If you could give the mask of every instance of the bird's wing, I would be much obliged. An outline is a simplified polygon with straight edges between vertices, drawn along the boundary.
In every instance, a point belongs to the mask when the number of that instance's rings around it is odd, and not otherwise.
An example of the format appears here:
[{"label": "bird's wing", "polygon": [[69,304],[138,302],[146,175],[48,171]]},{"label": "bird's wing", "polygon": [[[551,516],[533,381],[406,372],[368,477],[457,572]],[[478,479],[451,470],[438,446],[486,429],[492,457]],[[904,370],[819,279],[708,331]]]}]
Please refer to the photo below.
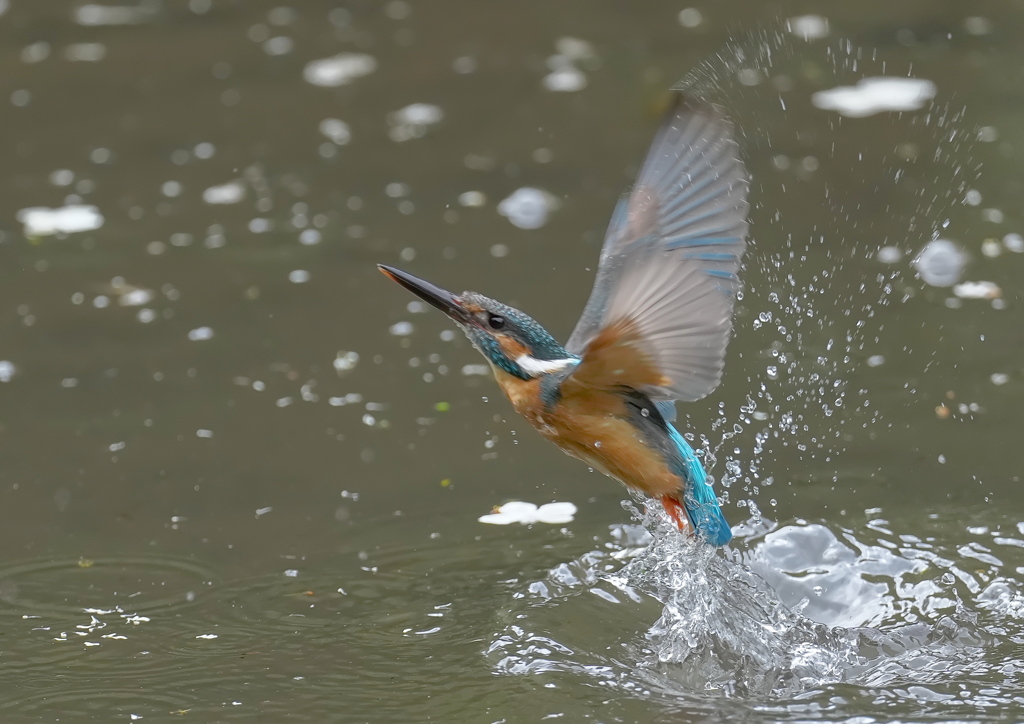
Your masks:
[{"label": "bird's wing", "polygon": [[734,298],[739,285],[738,272],[747,234],[748,178],[728,121],[710,104],[681,95],[659,129],[630,196],[619,203],[607,232],[593,292],[565,348],[584,359],[573,374],[577,381],[596,386],[629,384],[657,400],[697,400],[709,394],[719,383],[730,333]]}]

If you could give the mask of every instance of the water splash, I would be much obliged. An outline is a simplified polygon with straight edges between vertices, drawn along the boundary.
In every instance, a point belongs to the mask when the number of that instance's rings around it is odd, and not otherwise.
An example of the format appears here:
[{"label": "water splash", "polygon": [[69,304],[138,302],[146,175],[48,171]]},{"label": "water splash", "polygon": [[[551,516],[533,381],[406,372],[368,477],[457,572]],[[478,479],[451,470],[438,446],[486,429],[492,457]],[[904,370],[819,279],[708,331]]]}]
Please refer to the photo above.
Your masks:
[{"label": "water splash", "polygon": [[[848,697],[865,699],[855,711],[884,710],[885,701],[903,698],[947,707],[976,705],[980,688],[988,701],[1010,700],[1024,682],[1024,670],[1011,651],[1024,642],[1024,595],[1012,572],[1024,570],[1024,542],[995,528],[967,528],[976,538],[966,545],[947,547],[927,534],[892,536],[885,521],[874,517],[857,533],[799,521],[782,527],[763,522],[736,527],[738,545],[724,553],[679,536],[656,510],[641,511],[631,507],[640,524],[615,527],[601,548],[552,568],[544,579],[527,583],[517,594],[505,628],[494,636],[487,651],[497,673],[519,675],[568,672],[626,691],[659,696],[685,705],[709,694],[748,706],[767,706],[796,713],[807,707],[844,708],[830,699],[836,686],[849,687]],[[575,639],[581,633],[567,622],[585,620],[587,643]],[[923,526],[948,531],[948,523],[933,516]]]}]

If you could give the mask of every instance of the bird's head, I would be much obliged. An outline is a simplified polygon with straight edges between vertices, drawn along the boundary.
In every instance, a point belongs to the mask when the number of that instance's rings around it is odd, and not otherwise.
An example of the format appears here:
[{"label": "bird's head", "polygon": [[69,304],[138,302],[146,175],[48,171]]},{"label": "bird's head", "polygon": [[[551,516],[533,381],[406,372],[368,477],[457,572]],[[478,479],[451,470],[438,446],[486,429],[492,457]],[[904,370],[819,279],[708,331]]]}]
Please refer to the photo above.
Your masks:
[{"label": "bird's head", "polygon": [[475,292],[466,291],[458,295],[390,266],[378,265],[381,272],[448,316],[457,323],[493,367],[524,380],[532,379],[575,365],[579,360],[568,352],[539,324],[527,314]]}]

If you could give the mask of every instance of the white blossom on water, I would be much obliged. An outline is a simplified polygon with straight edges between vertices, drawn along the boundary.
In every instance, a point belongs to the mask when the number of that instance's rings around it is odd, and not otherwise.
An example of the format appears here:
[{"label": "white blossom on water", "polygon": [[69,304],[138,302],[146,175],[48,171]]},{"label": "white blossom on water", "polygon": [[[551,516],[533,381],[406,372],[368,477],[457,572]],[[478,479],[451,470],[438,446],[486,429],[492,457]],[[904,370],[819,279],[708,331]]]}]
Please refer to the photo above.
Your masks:
[{"label": "white blossom on water", "polygon": [[536,523],[559,524],[571,522],[578,508],[573,504],[568,502],[558,502],[550,503],[539,506],[531,503],[519,501],[512,501],[497,508],[496,512],[479,517],[478,521],[482,523],[501,525],[508,525],[513,523],[530,524]]}]

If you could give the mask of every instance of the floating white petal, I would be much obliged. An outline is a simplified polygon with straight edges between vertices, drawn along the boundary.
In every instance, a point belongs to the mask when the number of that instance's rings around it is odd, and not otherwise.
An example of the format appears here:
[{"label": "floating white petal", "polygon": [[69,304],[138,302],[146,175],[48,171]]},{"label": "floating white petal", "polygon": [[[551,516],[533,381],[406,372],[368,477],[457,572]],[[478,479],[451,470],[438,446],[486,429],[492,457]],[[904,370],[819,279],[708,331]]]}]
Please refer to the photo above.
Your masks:
[{"label": "floating white petal", "polygon": [[366,54],[352,53],[342,53],[332,57],[309,62],[304,68],[303,75],[306,81],[314,85],[325,87],[335,87],[347,84],[357,78],[365,76],[375,71],[377,67],[377,62],[374,57]]},{"label": "floating white petal", "polygon": [[24,232],[27,237],[34,237],[94,230],[100,228],[104,222],[104,218],[96,206],[86,205],[70,205],[54,209],[43,207],[31,207],[20,210],[17,214],[17,218],[24,226]]},{"label": "floating white petal", "polygon": [[910,111],[920,109],[925,103],[933,98],[936,92],[936,85],[932,82],[924,79],[900,77],[872,77],[861,79],[855,86],[842,86],[814,93],[811,102],[820,109],[837,111],[842,115],[850,117],[864,117],[887,111]]},{"label": "floating white petal", "polygon": [[574,504],[567,502],[559,502],[546,504],[539,507],[531,503],[519,501],[513,501],[498,507],[497,512],[482,516],[477,520],[483,523],[501,525],[508,525],[513,523],[528,524],[538,523],[557,524],[567,523],[572,521],[577,510]]},{"label": "floating white petal", "polygon": [[554,92],[574,92],[579,91],[586,87],[587,83],[587,77],[582,71],[574,67],[570,66],[561,68],[553,71],[543,78],[542,82],[545,89]]},{"label": "floating white petal", "polygon": [[203,193],[203,200],[208,204],[232,204],[237,203],[244,199],[246,192],[245,187],[241,181],[232,181],[224,184],[207,188]]},{"label": "floating white petal", "polygon": [[1002,297],[1002,289],[996,284],[989,281],[970,281],[955,285],[953,289],[954,295],[960,298],[967,299],[996,299]]}]

